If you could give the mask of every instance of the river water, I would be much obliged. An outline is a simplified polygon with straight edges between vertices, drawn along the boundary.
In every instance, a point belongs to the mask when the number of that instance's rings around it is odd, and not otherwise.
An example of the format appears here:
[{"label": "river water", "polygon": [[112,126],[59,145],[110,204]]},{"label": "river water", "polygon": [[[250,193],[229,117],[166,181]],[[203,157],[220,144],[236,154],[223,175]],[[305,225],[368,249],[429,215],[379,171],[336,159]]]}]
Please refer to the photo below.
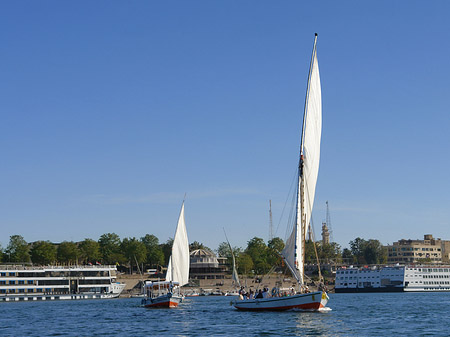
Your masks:
[{"label": "river water", "polygon": [[140,306],[140,298],[104,300],[0,303],[0,335],[5,336],[450,336],[450,330],[448,321],[450,312],[450,293],[374,293],[370,294],[330,294],[329,307],[331,311],[320,313],[290,311],[286,312],[239,312],[230,305],[230,297],[207,297],[187,298],[177,309],[146,309]]}]

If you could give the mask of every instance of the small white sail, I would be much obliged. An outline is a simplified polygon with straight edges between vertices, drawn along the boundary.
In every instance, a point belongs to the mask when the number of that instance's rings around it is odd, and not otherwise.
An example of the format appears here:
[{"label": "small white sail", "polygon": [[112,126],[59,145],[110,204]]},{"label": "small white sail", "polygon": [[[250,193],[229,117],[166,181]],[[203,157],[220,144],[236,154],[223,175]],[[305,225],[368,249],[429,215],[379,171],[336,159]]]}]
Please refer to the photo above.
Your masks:
[{"label": "small white sail", "polygon": [[184,202],[183,202],[173,243],[171,257],[170,256],[166,277],[166,281],[179,282],[180,286],[182,286],[188,283],[189,275],[189,267],[190,263],[189,246],[186,227],[185,223],[184,210]]},{"label": "small white sail", "polygon": [[227,241],[231,252],[232,258],[232,280],[235,285],[236,286],[240,287],[240,283],[239,278],[236,267],[235,258],[232,248],[230,244],[227,239]]},{"label": "small white sail", "polygon": [[304,258],[304,244],[306,237],[307,230],[311,217],[319,168],[322,121],[322,109],[320,79],[319,71],[316,52],[316,45],[317,37],[316,35],[310,69],[305,106],[300,154],[299,172],[297,194],[297,207],[296,220],[292,232],[287,241],[282,254],[286,263],[294,276],[300,284],[303,284]]}]

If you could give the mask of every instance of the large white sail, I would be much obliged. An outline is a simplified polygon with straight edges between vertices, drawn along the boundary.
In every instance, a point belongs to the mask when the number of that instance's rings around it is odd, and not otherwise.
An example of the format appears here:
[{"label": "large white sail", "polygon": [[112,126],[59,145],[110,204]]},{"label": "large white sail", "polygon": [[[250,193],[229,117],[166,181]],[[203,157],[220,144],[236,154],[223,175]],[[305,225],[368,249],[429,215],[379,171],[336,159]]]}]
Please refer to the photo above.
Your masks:
[{"label": "large white sail", "polygon": [[316,183],[318,175],[320,156],[320,147],[322,123],[322,112],[320,78],[316,50],[317,35],[316,34],[310,68],[305,106],[300,154],[299,172],[297,194],[297,207],[296,220],[292,232],[287,241],[285,248],[282,252],[285,261],[294,276],[300,284],[303,284],[304,258],[304,246],[307,230],[311,217],[315,194]]},{"label": "large white sail", "polygon": [[166,276],[166,281],[179,282],[180,286],[182,286],[188,283],[190,258],[189,251],[189,246],[186,227],[185,223],[184,210],[184,202],[183,202],[173,243],[171,256],[169,260],[169,263]]}]

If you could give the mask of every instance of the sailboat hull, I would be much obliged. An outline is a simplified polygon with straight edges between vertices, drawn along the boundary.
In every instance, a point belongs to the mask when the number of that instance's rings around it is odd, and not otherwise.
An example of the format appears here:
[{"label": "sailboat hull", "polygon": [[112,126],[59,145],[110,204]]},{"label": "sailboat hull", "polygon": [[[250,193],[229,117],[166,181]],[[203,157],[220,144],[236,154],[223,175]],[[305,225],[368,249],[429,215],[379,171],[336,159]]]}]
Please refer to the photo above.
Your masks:
[{"label": "sailboat hull", "polygon": [[147,298],[142,300],[142,305],[147,308],[174,308],[178,307],[178,304],[182,302],[182,297],[180,296],[173,296],[164,295],[153,298]]},{"label": "sailboat hull", "polygon": [[328,299],[328,295],[324,292],[319,291],[305,294],[300,294],[283,297],[273,297],[260,299],[244,300],[235,300],[233,304],[238,310],[255,311],[278,311],[295,309],[309,311],[318,311],[326,306]]}]

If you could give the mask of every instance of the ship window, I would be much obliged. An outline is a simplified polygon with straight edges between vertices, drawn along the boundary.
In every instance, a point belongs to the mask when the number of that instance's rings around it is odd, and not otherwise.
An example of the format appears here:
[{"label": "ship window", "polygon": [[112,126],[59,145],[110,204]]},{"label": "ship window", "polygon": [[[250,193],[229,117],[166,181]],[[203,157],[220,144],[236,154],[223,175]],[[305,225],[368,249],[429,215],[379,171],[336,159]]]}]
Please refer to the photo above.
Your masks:
[{"label": "ship window", "polygon": [[28,280],[27,283],[27,284],[32,285],[33,283],[33,281],[32,280]]},{"label": "ship window", "polygon": [[36,291],[39,292],[43,292],[43,289],[41,288],[37,288]]},{"label": "ship window", "polygon": [[6,281],[0,281],[0,285],[6,285]]},{"label": "ship window", "polygon": [[31,288],[27,290],[28,293],[32,293],[33,292],[33,288],[32,290]]},{"label": "ship window", "polygon": [[17,283],[13,280],[10,280],[9,283],[10,285],[14,285]]},{"label": "ship window", "polygon": [[15,272],[11,272],[10,271],[9,276],[15,276]]},{"label": "ship window", "polygon": [[2,271],[1,276],[6,276],[6,274],[7,273],[3,272]]},{"label": "ship window", "polygon": [[0,293],[4,294],[5,292],[6,294],[6,290],[4,289],[0,289]]},{"label": "ship window", "polygon": [[21,285],[25,284],[25,281],[24,280],[20,280],[19,279],[18,284]]},{"label": "ship window", "polygon": [[19,293],[24,293],[25,291],[25,289],[19,289],[19,291],[18,289]]}]

